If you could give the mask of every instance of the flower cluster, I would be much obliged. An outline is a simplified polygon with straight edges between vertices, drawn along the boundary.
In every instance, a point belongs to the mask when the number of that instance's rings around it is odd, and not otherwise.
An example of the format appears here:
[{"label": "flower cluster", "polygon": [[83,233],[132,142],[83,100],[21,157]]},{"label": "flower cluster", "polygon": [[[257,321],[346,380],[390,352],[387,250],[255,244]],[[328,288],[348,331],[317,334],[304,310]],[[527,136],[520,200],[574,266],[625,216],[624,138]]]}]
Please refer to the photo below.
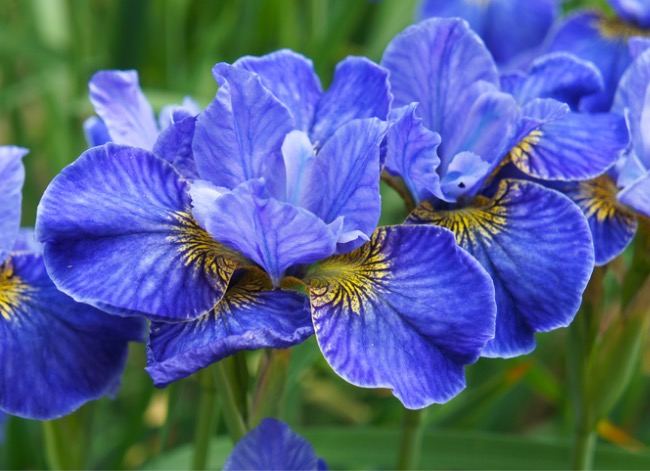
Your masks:
[{"label": "flower cluster", "polygon": [[[101,71],[91,79],[90,94],[97,115],[85,124],[90,148],[53,180],[39,205],[36,232],[41,248],[15,249],[22,151],[6,147],[0,155],[0,263],[0,309],[4,339],[0,350],[13,366],[36,344],[47,345],[48,364],[32,362],[31,383],[20,381],[14,367],[4,368],[5,391],[0,410],[37,417],[58,415],[114,388],[128,340],[137,339],[141,319],[148,320],[147,369],[156,386],[163,387],[239,351],[266,348],[290,348],[314,334],[324,356],[335,372],[355,386],[388,388],[409,409],[449,400],[465,387],[464,366],[484,357],[513,357],[535,348],[535,333],[567,326],[573,319],[593,269],[620,254],[634,235],[637,214],[650,215],[650,148],[647,144],[650,119],[650,42],[630,39],[632,53],[612,71],[612,59],[584,29],[588,27],[608,38],[616,33],[627,53],[627,38],[648,26],[650,12],[639,2],[612,2],[622,19],[614,21],[579,13],[542,44],[557,13],[555,0],[526,1],[526,17],[517,16],[519,0],[423,2],[421,16],[467,16],[469,23],[458,18],[428,18],[402,31],[388,46],[379,65],[363,57],[348,57],[337,66],[332,85],[324,92],[308,58],[288,50],[216,65],[212,71],[219,88],[213,101],[203,110],[188,98],[181,106],[166,107],[157,119],[139,86],[136,72]],[[398,189],[411,211],[404,222],[379,228],[381,178]],[[65,404],[47,413],[19,397],[32,396],[17,386],[55,389]],[[504,36],[510,23],[529,23],[516,40]],[[64,317],[72,314],[84,327],[71,329]],[[83,397],[66,382],[84,380]],[[68,376],[49,377],[48,371],[64,371]],[[310,467],[319,464],[311,451]]]}]

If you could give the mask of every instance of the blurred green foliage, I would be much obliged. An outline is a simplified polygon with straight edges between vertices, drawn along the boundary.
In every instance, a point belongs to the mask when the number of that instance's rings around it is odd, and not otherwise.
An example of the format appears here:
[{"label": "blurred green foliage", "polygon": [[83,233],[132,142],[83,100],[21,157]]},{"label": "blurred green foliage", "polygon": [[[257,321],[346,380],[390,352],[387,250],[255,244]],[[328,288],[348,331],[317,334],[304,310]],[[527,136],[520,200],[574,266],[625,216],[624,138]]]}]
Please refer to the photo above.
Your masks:
[{"label": "blurred green foliage", "polygon": [[[21,145],[32,150],[25,160],[28,176],[24,193],[23,223],[33,225],[37,203],[49,181],[86,148],[81,122],[93,112],[87,98],[87,81],[96,69],[138,69],[144,90],[156,109],[190,95],[205,106],[217,90],[210,69],[218,61],[233,61],[245,54],[260,55],[285,46],[311,57],[324,84],[328,84],[337,62],[350,54],[365,55],[378,62],[388,41],[413,20],[416,0],[217,0],[0,0],[0,143]],[[511,360],[482,360],[468,369],[468,390],[446,405],[431,407],[427,417],[423,466],[505,469],[565,467],[571,430],[565,379],[565,331],[538,336],[540,345],[533,355]],[[201,385],[191,378],[162,391],[154,389],[144,369],[145,357],[142,345],[134,346],[118,397],[89,404],[71,418],[56,423],[69,432],[70,443],[76,443],[81,467],[105,469],[160,468],[188,467]],[[281,417],[302,430],[332,467],[391,467],[402,407],[387,391],[358,389],[338,378],[322,359],[314,338],[293,350]],[[607,468],[648,468],[650,457],[644,443],[650,443],[650,349],[644,357],[623,400],[600,428],[602,436],[616,445],[601,444],[595,465]],[[36,469],[46,467],[42,430],[39,423],[13,418],[8,423],[5,443],[0,449],[0,467],[7,469]],[[385,223],[400,221],[403,206],[391,189],[384,189]],[[213,464],[222,462],[229,447],[223,422],[220,418],[210,459]],[[246,358],[253,384],[262,353],[253,351]],[[607,294],[615,306],[618,281],[613,271],[607,277]],[[605,5],[605,0],[565,2],[566,11],[581,6]],[[333,426],[345,427],[345,432],[330,432]]]}]

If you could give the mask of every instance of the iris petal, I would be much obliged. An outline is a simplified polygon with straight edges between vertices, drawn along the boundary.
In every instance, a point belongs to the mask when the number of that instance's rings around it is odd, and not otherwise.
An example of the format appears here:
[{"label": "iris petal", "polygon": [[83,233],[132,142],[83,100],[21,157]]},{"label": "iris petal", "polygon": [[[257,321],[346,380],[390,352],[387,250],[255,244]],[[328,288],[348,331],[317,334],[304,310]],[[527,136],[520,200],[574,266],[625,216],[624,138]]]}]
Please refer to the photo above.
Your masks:
[{"label": "iris petal", "polygon": [[[620,158],[629,143],[629,135],[625,119],[616,113],[600,113],[592,114],[571,112],[562,116],[552,117],[535,128],[510,151],[510,159],[521,171],[536,178],[555,180],[584,180],[594,178],[602,174]],[[526,107],[529,112],[532,105],[539,104],[543,106],[547,100],[535,100]]]},{"label": "iris petal", "polygon": [[154,319],[178,320],[195,318],[213,307],[223,294],[234,269],[242,262],[242,257],[216,243],[192,218],[188,183],[168,164],[143,149],[108,144],[87,151],[53,180],[40,203],[37,224],[37,238],[45,244],[45,258],[50,274],[58,287],[76,299],[119,315],[139,314]]},{"label": "iris petal", "polygon": [[[343,217],[343,235],[357,230],[370,237],[378,222],[381,210],[381,202],[379,190],[380,172],[380,145],[387,131],[386,123],[376,118],[352,121],[342,126],[325,144],[317,156],[316,163],[323,178],[322,184],[311,191],[323,194],[318,208],[312,211],[326,223],[332,223],[338,218]],[[348,251],[361,245],[365,239],[359,238],[355,246],[346,245]]]},{"label": "iris petal", "polygon": [[287,107],[294,117],[297,129],[306,132],[311,128],[317,104],[322,95],[320,80],[314,71],[312,61],[299,54],[289,50],[280,50],[261,57],[246,56],[236,61],[233,65],[257,74],[260,78],[263,86],[272,92],[275,97]]},{"label": "iris petal", "polygon": [[158,129],[152,108],[140,88],[137,71],[98,71],[89,81],[90,99],[96,112],[105,124],[112,142],[144,148],[148,150],[152,149],[158,135]]},{"label": "iris petal", "polygon": [[650,218],[650,171],[644,175],[621,191],[618,195],[618,200],[632,208],[639,213]]},{"label": "iris petal", "polygon": [[190,116],[177,122],[173,122],[161,132],[153,148],[153,153],[160,158],[172,164],[177,171],[184,177],[190,181],[192,181],[199,177],[194,160],[192,150],[192,142],[194,135],[196,117]]},{"label": "iris petal", "polygon": [[468,110],[484,90],[476,87],[476,83],[481,81],[498,86],[498,73],[492,57],[478,36],[470,30],[466,22],[458,19],[438,19],[434,18],[409,27],[390,42],[383,56],[381,64],[390,71],[391,91],[394,96],[394,107],[407,106],[414,102],[419,102],[418,112],[427,128],[440,134],[444,142],[457,132],[458,122],[448,118],[457,110]]},{"label": "iris petal", "polygon": [[22,191],[25,176],[22,158],[28,151],[25,149],[13,146],[0,146],[0,264],[4,261],[13,246],[19,231],[21,213]]},{"label": "iris petal", "polygon": [[321,263],[308,275],[307,282],[315,331],[321,349],[327,361],[340,376],[359,387],[389,387],[406,408],[421,408],[435,402],[446,402],[461,391],[465,385],[463,366],[476,361],[482,348],[494,334],[494,293],[492,284],[484,271],[468,254],[457,247],[450,232],[434,226],[394,226],[377,229],[369,242],[353,252],[331,258]]},{"label": "iris petal", "polygon": [[497,309],[496,334],[481,354],[492,357],[510,357],[529,352],[534,348],[534,333],[566,326],[571,322],[581,302],[581,297],[594,265],[593,247],[590,232],[584,217],[576,205],[560,193],[529,182],[514,180],[503,180],[491,201],[480,198],[476,206],[453,211],[435,211],[427,201],[415,209],[408,219],[411,223],[437,224],[450,229],[455,233],[458,244],[477,259],[490,275],[495,285]]},{"label": "iris petal", "polygon": [[328,468],[322,466],[312,446],[307,440],[296,434],[284,423],[275,419],[265,418],[257,426],[235,445],[231,454],[227,459],[223,467],[223,471],[248,470],[255,471],[276,470],[297,471],[301,470],[308,471],[314,471]]},{"label": "iris petal", "polygon": [[71,412],[83,404],[113,391],[126,361],[129,341],[143,341],[144,322],[138,319],[124,319],[106,314],[89,306],[77,303],[56,289],[47,274],[41,256],[22,253],[13,255],[0,271],[0,356],[3,360],[3,367],[0,372],[0,409],[13,415],[42,420],[56,418]]},{"label": "iris petal", "polygon": [[263,348],[288,348],[301,342],[314,333],[306,296],[297,292],[274,290],[268,277],[260,272],[248,271],[239,275],[214,309],[191,322],[171,323],[151,322],[148,346],[148,371],[157,387],[162,387],[174,381],[186,377],[207,366],[239,351]]},{"label": "iris petal", "polygon": [[277,162],[282,164],[281,146],[285,137],[295,126],[294,120],[288,109],[267,89],[263,86],[259,76],[244,69],[221,63],[214,66],[213,73],[220,85],[215,99],[197,118],[192,148],[198,172],[200,177],[216,185],[231,189],[248,180],[263,177],[265,173],[265,166]]},{"label": "iris petal", "polygon": [[594,244],[596,265],[604,265],[622,253],[632,240],[637,228],[637,218],[630,210],[617,200],[617,188],[608,176],[604,175],[594,180],[553,184],[552,187],[560,191],[576,202],[586,217],[592,234]]},{"label": "iris petal", "polygon": [[361,57],[348,57],[337,65],[331,86],[319,101],[310,134],[311,139],[316,149],[322,148],[327,141],[339,128],[353,120],[371,118],[386,119],[390,108],[391,97],[387,71],[368,59]]},{"label": "iris petal", "polygon": [[277,287],[287,268],[297,264],[309,264],[327,257],[335,252],[337,239],[339,235],[320,219],[309,211],[271,198],[264,194],[264,186],[258,181],[251,181],[216,199],[209,209],[206,218],[206,229],[217,241],[242,253],[262,266],[271,277],[273,284]]},{"label": "iris petal", "polygon": [[644,28],[650,27],[650,5],[644,0],[609,0],[609,3],[618,16],[628,21],[633,22]]},{"label": "iris petal", "polygon": [[440,187],[440,178],[436,170],[441,163],[436,150],[442,141],[440,135],[429,130],[422,124],[422,119],[416,116],[416,103],[394,110],[392,117],[393,121],[387,136],[386,169],[390,172],[402,177],[416,203],[432,195],[443,199],[442,191]]}]

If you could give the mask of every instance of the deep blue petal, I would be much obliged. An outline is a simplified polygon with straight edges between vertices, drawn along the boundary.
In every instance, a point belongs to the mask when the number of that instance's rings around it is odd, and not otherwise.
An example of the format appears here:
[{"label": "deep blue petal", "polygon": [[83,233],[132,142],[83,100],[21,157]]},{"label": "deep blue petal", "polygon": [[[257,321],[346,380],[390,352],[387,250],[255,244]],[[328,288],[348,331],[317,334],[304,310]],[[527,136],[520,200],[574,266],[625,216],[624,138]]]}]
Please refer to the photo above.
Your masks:
[{"label": "deep blue petal", "polygon": [[595,64],[601,72],[604,82],[604,89],[600,92],[584,97],[581,101],[580,108],[585,111],[596,112],[609,111],[619,79],[631,61],[626,38],[607,28],[606,20],[595,12],[580,12],[569,17],[556,33],[549,47],[549,51],[567,51]]},{"label": "deep blue petal", "polygon": [[644,165],[646,169],[650,169],[650,50],[640,55],[625,73],[621,79],[616,93],[612,110],[626,115],[630,129],[632,140],[633,148],[640,162]]},{"label": "deep blue petal", "polygon": [[22,158],[28,151],[22,148],[13,146],[0,146],[0,264],[4,261],[15,242],[19,230],[21,214],[22,190],[25,174],[22,162]]},{"label": "deep blue petal", "polygon": [[436,170],[441,162],[436,151],[441,141],[440,135],[429,130],[422,124],[422,119],[416,116],[416,103],[398,109],[393,112],[392,123],[387,135],[386,168],[389,172],[396,174],[402,177],[416,203],[433,195],[439,198],[443,198],[440,186],[440,179]]},{"label": "deep blue petal", "polygon": [[322,148],[328,139],[342,126],[355,119],[376,118],[383,120],[387,118],[391,102],[391,97],[387,71],[368,59],[361,57],[348,57],[337,65],[331,86],[323,96],[318,104],[310,133],[310,137],[316,149]]},{"label": "deep blue petal", "polygon": [[314,471],[322,469],[317,456],[312,446],[307,440],[296,434],[284,423],[276,419],[264,418],[257,427],[252,430],[237,443],[224,465],[223,471],[247,470],[260,471],[270,470],[287,471]]},{"label": "deep blue petal", "polygon": [[158,129],[152,108],[140,88],[137,71],[124,71],[106,70],[95,73],[89,83],[90,99],[97,114],[106,125],[112,142],[144,148],[148,150],[152,149],[158,135]]},{"label": "deep blue petal", "polygon": [[622,190],[618,195],[618,200],[632,208],[637,212],[645,216],[650,217],[650,172],[647,172],[646,174]]},{"label": "deep blue petal", "polygon": [[294,129],[294,120],[288,109],[263,85],[257,75],[246,70],[220,62],[212,70],[220,86],[215,99],[197,118],[192,148],[197,169],[201,178],[209,181],[216,185],[232,189],[247,180],[263,177],[265,173],[265,167],[276,162],[282,163],[281,146],[287,133]]},{"label": "deep blue petal", "polygon": [[207,366],[239,351],[263,348],[288,348],[301,342],[313,334],[309,308],[306,296],[300,293],[289,291],[273,290],[269,279],[263,273],[250,271],[240,275],[214,309],[191,322],[169,323],[152,322],[147,350],[148,362],[147,370],[152,377],[156,386],[162,387],[172,382],[190,375]]},{"label": "deep blue petal", "polygon": [[468,21],[473,30],[480,35],[497,62],[504,65],[523,51],[539,46],[546,35],[556,16],[558,9],[557,0],[493,0],[486,2],[478,2],[474,0],[424,0],[421,5],[420,18],[441,17],[459,17]]},{"label": "deep blue petal", "polygon": [[594,266],[593,247],[589,228],[581,211],[565,196],[534,183],[514,180],[504,180],[492,200],[479,199],[476,206],[454,211],[436,211],[426,201],[409,216],[409,221],[414,223],[437,224],[450,229],[455,233],[458,244],[476,258],[491,276],[495,286],[497,307],[496,336],[487,345],[482,354],[491,357],[510,357],[530,352],[535,346],[534,333],[566,326],[571,322],[581,302],[581,296]]},{"label": "deep blue petal", "polygon": [[190,182],[199,177],[194,160],[192,150],[192,142],[194,134],[196,118],[191,115],[179,121],[173,122],[161,132],[153,148],[153,153],[160,158],[172,164],[177,171]]},{"label": "deep blue petal", "polygon": [[[360,235],[355,247],[346,246],[348,251],[361,245],[373,232],[379,220],[381,209],[381,200],[379,191],[380,171],[380,145],[387,131],[386,123],[377,119],[355,120],[343,125],[325,144],[315,160],[323,177],[322,184],[312,190],[323,195],[319,205],[313,212],[328,224],[334,222],[337,218],[344,217],[342,236],[358,238],[352,234]],[[339,240],[343,243],[352,241],[350,240]]]},{"label": "deep blue petal", "polygon": [[[592,114],[571,112],[566,114],[557,113],[534,129],[513,148],[509,155],[511,160],[521,171],[536,178],[555,180],[584,180],[594,178],[602,174],[613,165],[622,155],[629,143],[629,135],[624,117],[615,113],[598,113]],[[547,106],[549,100],[535,100],[526,107],[527,111],[532,112],[532,106],[539,105],[541,109]]]},{"label": "deep blue petal", "polygon": [[632,240],[637,228],[637,218],[632,212],[617,200],[617,188],[608,176],[602,176],[597,179],[588,181],[553,184],[552,187],[564,193],[578,205],[587,219],[592,235],[594,245],[596,265],[605,265],[622,253]]},{"label": "deep blue petal", "polygon": [[494,334],[494,290],[489,278],[474,259],[456,245],[450,232],[434,226],[392,226],[377,229],[368,243],[353,252],[331,258],[318,265],[308,276],[307,282],[315,331],[321,349],[327,361],[340,376],[358,387],[389,387],[404,406],[411,409],[448,401],[466,386],[462,366],[476,361],[482,348]]},{"label": "deep blue petal", "polygon": [[645,0],[608,0],[609,3],[619,17],[627,21],[632,22],[644,28],[650,27],[650,4]]},{"label": "deep blue petal", "polygon": [[56,289],[47,274],[41,256],[22,253],[13,255],[0,270],[0,354],[4,365],[0,372],[0,409],[13,415],[42,420],[55,418],[70,413],[86,402],[112,392],[118,382],[128,354],[128,341],[143,341],[144,322],[139,319],[126,319],[108,315],[89,306],[77,303]]},{"label": "deep blue petal", "polygon": [[108,144],[87,151],[74,163],[63,170],[48,187],[38,209],[37,238],[45,244],[45,258],[50,275],[59,288],[80,302],[85,302],[116,314],[139,314],[154,319],[181,320],[195,318],[213,307],[225,290],[231,275],[241,257],[213,241],[209,235],[198,226],[191,216],[189,186],[169,164],[142,149]]},{"label": "deep blue petal", "polygon": [[217,241],[242,253],[262,266],[272,279],[274,286],[278,287],[287,267],[298,264],[309,264],[327,257],[335,252],[339,233],[333,229],[312,213],[304,209],[266,196],[260,183],[255,181],[237,188],[215,200],[209,209],[206,217],[205,228]]},{"label": "deep blue petal", "polygon": [[558,52],[542,56],[533,62],[528,73],[524,75],[518,74],[509,75],[501,78],[502,89],[513,95],[522,106],[535,98],[551,98],[568,104],[573,108],[577,107],[580,99],[585,95],[593,94],[602,90],[604,86],[602,77],[599,71],[593,64],[568,53]]},{"label": "deep blue petal", "polygon": [[272,92],[278,100],[284,104],[291,112],[295,120],[296,129],[308,132],[312,124],[317,104],[322,95],[320,80],[314,71],[312,61],[297,53],[286,49],[271,53],[261,57],[246,56],[236,61],[233,65],[255,73],[260,77],[263,86]]},{"label": "deep blue petal", "polygon": [[409,27],[392,40],[384,52],[381,64],[390,71],[391,92],[394,96],[393,107],[407,106],[414,102],[419,102],[418,112],[427,128],[441,135],[443,144],[457,132],[458,121],[450,119],[451,115],[466,113],[480,94],[486,90],[476,82],[484,82],[498,86],[498,73],[492,57],[478,36],[468,28],[467,23],[458,19],[438,19],[434,18]]},{"label": "deep blue petal", "polygon": [[91,116],[84,121],[83,128],[86,141],[89,147],[99,146],[111,141],[111,138],[108,130],[104,122],[96,116]]}]

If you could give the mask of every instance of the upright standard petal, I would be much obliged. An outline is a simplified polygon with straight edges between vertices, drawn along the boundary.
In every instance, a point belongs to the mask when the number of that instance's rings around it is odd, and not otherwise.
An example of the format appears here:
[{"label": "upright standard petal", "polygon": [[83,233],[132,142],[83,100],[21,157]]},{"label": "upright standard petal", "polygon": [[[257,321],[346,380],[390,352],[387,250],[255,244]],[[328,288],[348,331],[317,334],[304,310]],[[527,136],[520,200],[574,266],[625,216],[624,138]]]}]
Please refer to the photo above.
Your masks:
[{"label": "upright standard petal", "polygon": [[366,58],[362,57],[348,57],[337,65],[331,86],[319,101],[310,134],[311,139],[316,149],[322,148],[327,141],[339,128],[355,119],[376,118],[383,120],[387,118],[391,102],[390,86],[388,82],[388,71]]},{"label": "upright standard petal", "polygon": [[573,200],[580,208],[587,219],[592,235],[595,253],[595,264],[599,266],[608,263],[623,252],[632,240],[636,232],[637,226],[637,219],[634,213],[617,200],[618,189],[607,174],[593,180],[577,182],[554,182],[551,187],[560,191]]},{"label": "upright standard petal", "polygon": [[148,363],[147,370],[152,377],[156,386],[163,387],[172,382],[193,374],[198,370],[240,351],[264,348],[288,348],[302,342],[314,333],[307,298],[302,293],[273,289],[269,278],[258,270],[250,270],[235,275],[227,292],[214,309],[193,321],[173,323],[152,322],[147,349]]},{"label": "upright standard petal", "polygon": [[[369,237],[378,223],[381,210],[381,202],[379,190],[380,174],[380,145],[387,131],[386,123],[376,118],[352,121],[338,129],[334,135],[328,140],[316,158],[316,162],[324,178],[322,184],[311,191],[323,194],[319,206],[313,212],[328,224],[334,222],[337,218],[344,217],[341,236],[359,231]],[[346,245],[348,251],[361,245],[364,241],[363,237],[355,238],[358,242],[352,246]]]},{"label": "upright standard petal", "polygon": [[45,244],[45,259],[50,275],[59,288],[80,302],[84,302],[118,315],[143,315],[151,319],[184,320],[195,318],[211,309],[221,297],[235,268],[243,262],[241,256],[216,243],[192,218],[188,183],[168,164],[147,151],[137,148],[108,144],[87,150],[77,161],[66,168],[50,184],[39,206],[36,231],[39,240]]},{"label": "upright standard petal", "polygon": [[422,124],[422,119],[416,116],[417,103],[392,111],[392,122],[386,138],[387,144],[385,168],[391,173],[401,176],[416,204],[432,195],[438,198],[443,198],[440,186],[440,178],[436,170],[441,163],[436,150],[442,141],[440,135],[429,130]]},{"label": "upright standard petal", "polygon": [[448,401],[466,386],[462,366],[476,361],[484,345],[494,335],[494,287],[485,272],[467,253],[457,247],[450,232],[434,226],[394,226],[377,229],[368,243],[353,252],[326,260],[317,266],[306,278],[317,340],[327,361],[340,376],[358,387],[389,387],[405,407],[413,409]]},{"label": "upright standard petal", "polygon": [[233,66],[242,68],[258,75],[263,86],[272,92],[275,97],[287,107],[295,119],[296,128],[304,132],[308,132],[312,124],[317,104],[323,94],[319,78],[314,71],[312,61],[297,53],[290,50],[285,49],[259,57],[246,56],[236,61]]},{"label": "upright standard petal", "polygon": [[496,292],[497,314],[495,338],[488,343],[482,354],[491,357],[511,357],[530,352],[535,347],[534,332],[547,331],[566,326],[571,322],[580,304],[582,295],[594,266],[593,245],[588,225],[578,207],[560,193],[530,182],[514,180],[503,180],[491,201],[480,197],[475,206],[451,211],[436,211],[427,201],[415,209],[407,221],[418,224],[436,224],[454,231],[458,245],[474,256],[491,276]]},{"label": "upright standard petal", "polygon": [[414,102],[419,102],[418,112],[427,128],[441,135],[443,142],[456,132],[458,122],[447,119],[457,110],[469,110],[476,99],[484,90],[474,84],[481,81],[498,86],[498,73],[492,57],[478,36],[470,30],[466,22],[458,19],[446,19],[434,18],[409,27],[393,39],[385,50],[381,63],[390,73],[391,92],[394,96],[394,107],[406,106]]},{"label": "upright standard petal", "polygon": [[99,146],[111,141],[111,137],[105,124],[101,119],[96,116],[91,116],[85,120],[83,124],[83,129],[87,144],[91,147]]},{"label": "upright standard petal", "polygon": [[144,322],[138,319],[125,319],[108,315],[89,306],[77,303],[57,289],[49,278],[40,255],[22,253],[13,255],[0,269],[0,355],[4,365],[0,372],[0,409],[10,414],[33,419],[48,420],[70,413],[88,401],[98,398],[113,391],[125,364],[128,352],[128,341],[143,341]]},{"label": "upright standard petal", "polygon": [[326,469],[321,463],[312,446],[307,440],[296,434],[284,423],[276,419],[266,418],[261,421],[259,425],[251,431],[236,444],[224,465],[223,471],[249,470],[256,471],[276,470],[297,471],[314,471]]},{"label": "upright standard petal", "polygon": [[197,118],[192,148],[197,169],[200,177],[216,185],[231,189],[248,180],[263,177],[267,166],[282,162],[281,147],[285,137],[295,126],[294,119],[288,109],[263,85],[257,75],[246,70],[226,64],[220,63],[214,67],[213,72],[220,86],[215,99]]},{"label": "upright standard petal", "polygon": [[208,211],[205,221],[206,229],[216,241],[242,253],[263,267],[271,278],[274,286],[278,287],[288,267],[299,264],[309,264],[325,258],[334,253],[339,234],[311,212],[299,207],[279,201],[266,195],[264,186],[258,181],[251,181],[216,199]]},{"label": "upright standard petal", "polygon": [[114,71],[106,70],[95,73],[89,82],[90,98],[96,112],[105,124],[112,142],[144,148],[148,150],[152,149],[158,135],[158,128],[152,108],[140,88],[137,71]]},{"label": "upright standard petal", "polygon": [[18,235],[20,224],[22,196],[22,190],[25,174],[22,162],[22,157],[27,154],[27,150],[19,147],[11,146],[0,146],[0,264],[3,262],[12,248]]}]

